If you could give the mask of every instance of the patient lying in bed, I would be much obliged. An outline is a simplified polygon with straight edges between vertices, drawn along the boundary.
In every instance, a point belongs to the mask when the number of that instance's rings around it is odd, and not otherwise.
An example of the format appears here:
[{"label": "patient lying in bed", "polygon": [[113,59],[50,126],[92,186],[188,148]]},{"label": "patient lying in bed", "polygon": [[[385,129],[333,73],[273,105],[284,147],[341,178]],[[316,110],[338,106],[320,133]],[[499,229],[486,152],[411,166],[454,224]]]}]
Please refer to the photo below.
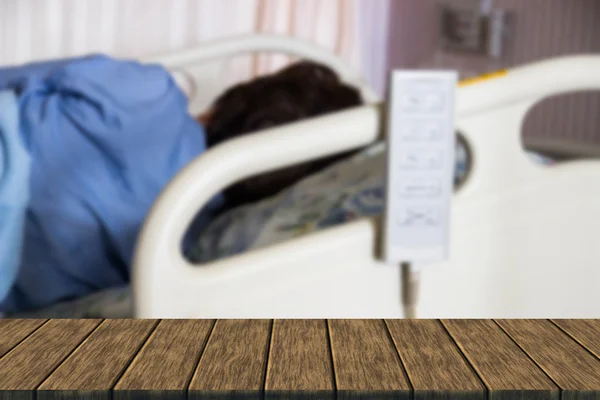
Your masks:
[{"label": "patient lying in bed", "polygon": [[[8,296],[0,302],[0,312],[10,313],[33,310],[109,288],[128,284],[136,238],[147,212],[159,193],[181,168],[210,147],[237,136],[268,127],[357,105],[362,101],[357,91],[339,82],[337,76],[326,67],[308,63],[297,64],[276,74],[233,87],[222,95],[208,112],[200,117],[187,114],[187,100],[168,72],[161,67],[114,60],[101,55],[0,70],[0,89],[11,89],[18,94],[22,138],[32,158],[30,186],[31,198],[26,217],[23,257],[18,275]],[[193,230],[200,230],[218,211],[271,196],[299,179],[328,166],[342,155],[241,182],[218,196],[197,218]]]}]

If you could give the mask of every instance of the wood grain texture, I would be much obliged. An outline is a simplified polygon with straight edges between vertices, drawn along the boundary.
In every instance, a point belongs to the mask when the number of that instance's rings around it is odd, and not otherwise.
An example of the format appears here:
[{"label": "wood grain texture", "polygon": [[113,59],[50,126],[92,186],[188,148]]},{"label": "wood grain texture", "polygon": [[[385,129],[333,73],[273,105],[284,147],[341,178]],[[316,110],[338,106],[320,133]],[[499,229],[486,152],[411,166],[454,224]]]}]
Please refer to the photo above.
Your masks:
[{"label": "wood grain texture", "polygon": [[496,321],[514,340],[538,365],[549,376],[563,389],[563,400],[595,398],[600,398],[600,360],[590,353],[578,343],[562,331],[548,320],[500,320]]},{"label": "wood grain texture", "polygon": [[577,320],[554,320],[553,322],[566,332],[578,342],[591,352],[598,358],[600,358],[600,320],[588,320],[579,319]]},{"label": "wood grain texture", "polygon": [[391,340],[383,320],[330,320],[329,325],[333,362],[338,393],[339,397],[366,398],[388,397],[392,395],[396,398],[409,399],[411,395],[411,388],[394,345]]},{"label": "wood grain texture", "polygon": [[1,358],[19,343],[42,325],[47,320],[27,319],[0,319],[0,358]]},{"label": "wood grain texture", "polygon": [[225,397],[229,395],[235,395],[258,399],[262,398],[262,392],[268,353],[268,349],[271,332],[271,320],[220,320],[216,323],[201,359],[190,383],[188,394],[189,398],[205,398],[209,395]]},{"label": "wood grain texture", "polygon": [[272,398],[291,397],[290,392],[302,392],[303,397],[312,397],[322,399],[335,397],[335,387],[327,324],[326,320],[276,320],[274,322],[269,357],[269,361],[265,383],[265,398]]},{"label": "wood grain texture", "polygon": [[113,392],[114,398],[155,398],[159,399],[174,398],[185,398],[188,385],[193,374],[214,324],[214,320],[165,320],[161,321],[115,386]]},{"label": "wood grain texture", "polygon": [[209,320],[59,320],[0,320],[0,399],[38,399],[187,398],[279,398],[358,398],[371,399],[386,398],[428,400],[462,398],[519,399],[548,399],[583,400],[600,399],[600,320],[330,320],[220,320],[216,322]]},{"label": "wood grain texture", "polygon": [[102,322],[98,320],[63,320],[51,320],[22,342],[0,360],[0,391],[5,390],[17,391],[14,394],[35,390],[72,351]]},{"label": "wood grain texture", "polygon": [[40,386],[37,393],[38,399],[73,398],[79,398],[110,399],[111,395],[110,391],[121,374],[137,353],[141,346],[158,322],[153,320],[133,320],[118,319],[104,321],[82,344],[79,348],[64,361]]},{"label": "wood grain texture", "polygon": [[514,342],[491,320],[442,320],[443,324],[471,365],[488,388],[490,399],[559,399],[560,395],[558,388]]},{"label": "wood grain texture", "polygon": [[471,367],[466,361],[458,348],[439,321],[433,320],[386,320],[392,338],[414,389],[414,399],[418,400],[434,398],[439,399],[486,399],[486,389]]}]

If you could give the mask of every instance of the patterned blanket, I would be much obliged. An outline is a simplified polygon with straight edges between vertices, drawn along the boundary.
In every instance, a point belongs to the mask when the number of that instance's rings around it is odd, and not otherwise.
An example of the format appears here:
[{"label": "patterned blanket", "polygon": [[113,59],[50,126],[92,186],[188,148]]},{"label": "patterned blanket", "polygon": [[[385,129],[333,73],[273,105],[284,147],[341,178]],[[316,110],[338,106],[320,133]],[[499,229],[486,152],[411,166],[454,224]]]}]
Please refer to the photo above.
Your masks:
[{"label": "patterned blanket", "polygon": [[385,165],[384,146],[376,145],[352,157],[335,164],[324,170],[301,181],[273,197],[258,203],[244,206],[222,215],[210,224],[200,237],[197,245],[191,256],[194,262],[203,263],[249,250],[264,247],[357,218],[376,215],[382,213],[384,198],[384,179]]}]

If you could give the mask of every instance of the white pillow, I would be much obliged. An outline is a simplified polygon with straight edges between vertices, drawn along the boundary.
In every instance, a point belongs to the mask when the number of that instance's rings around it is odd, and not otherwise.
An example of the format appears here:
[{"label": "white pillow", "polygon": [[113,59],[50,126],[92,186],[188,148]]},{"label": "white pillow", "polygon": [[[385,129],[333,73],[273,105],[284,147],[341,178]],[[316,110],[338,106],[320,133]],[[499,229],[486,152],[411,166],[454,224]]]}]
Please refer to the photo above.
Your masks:
[{"label": "white pillow", "polygon": [[176,83],[186,96],[190,99],[194,97],[196,88],[193,78],[191,77],[183,71],[177,70],[172,70],[171,74],[173,78]]}]

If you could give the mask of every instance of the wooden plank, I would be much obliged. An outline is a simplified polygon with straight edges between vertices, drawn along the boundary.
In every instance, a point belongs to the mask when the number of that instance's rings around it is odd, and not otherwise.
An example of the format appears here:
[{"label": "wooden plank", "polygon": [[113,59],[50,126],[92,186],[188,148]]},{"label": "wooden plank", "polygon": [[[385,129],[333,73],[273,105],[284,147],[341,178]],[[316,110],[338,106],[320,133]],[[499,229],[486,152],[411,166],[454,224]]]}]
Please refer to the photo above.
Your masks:
[{"label": "wooden plank", "polygon": [[114,398],[145,398],[226,397],[261,398],[263,386],[266,398],[316,397],[321,398],[347,397],[375,399],[379,397],[410,398],[413,386],[416,399],[482,398],[486,386],[492,399],[558,399],[562,388],[563,399],[600,399],[600,320],[452,320],[448,321],[314,320],[276,320],[272,326],[269,320],[225,320],[216,322],[207,320],[169,320],[160,322],[149,320],[0,320],[0,398],[88,398],[110,398],[112,384]]},{"label": "wooden plank", "polygon": [[33,398],[37,387],[100,323],[100,320],[72,320],[61,319],[57,320],[50,320],[11,351],[0,360],[0,391],[10,391],[15,398]]},{"label": "wooden plank", "polygon": [[471,367],[466,361],[454,342],[439,321],[433,320],[388,320],[386,322],[393,340],[413,387],[415,400],[435,398],[440,399],[486,399],[486,389]]},{"label": "wooden plank", "polygon": [[593,355],[548,320],[499,320],[498,323],[514,340],[563,390],[563,400],[600,398],[600,360]]},{"label": "wooden plank", "polygon": [[571,320],[554,320],[553,322],[566,332],[579,343],[586,348],[598,358],[600,358],[600,320],[590,320],[575,319]]},{"label": "wooden plank", "polygon": [[104,321],[69,358],[64,361],[40,386],[37,393],[38,399],[56,399],[77,398],[110,399],[112,387],[145,341],[157,322],[153,320],[133,320],[118,319]]},{"label": "wooden plank", "polygon": [[271,320],[218,320],[215,326],[189,386],[188,398],[201,398],[233,395],[261,399],[270,338],[271,334]]},{"label": "wooden plank", "polygon": [[490,399],[559,399],[560,395],[559,389],[513,341],[491,320],[442,320],[443,324],[471,365],[488,388]]},{"label": "wooden plank", "polygon": [[330,320],[329,325],[333,363],[338,395],[343,398],[386,398],[393,396],[398,399],[409,399],[412,393],[411,388],[394,346],[383,320]]},{"label": "wooden plank", "polygon": [[14,347],[42,325],[47,320],[31,319],[0,319],[0,359]]},{"label": "wooden plank", "polygon": [[159,399],[186,398],[187,387],[193,374],[214,324],[214,320],[164,320],[161,321],[113,389],[113,397],[117,399],[144,398],[155,398]]},{"label": "wooden plank", "polygon": [[326,320],[278,320],[274,322],[265,387],[265,398],[283,398],[297,397],[326,399],[335,397],[335,387],[327,324]]}]

